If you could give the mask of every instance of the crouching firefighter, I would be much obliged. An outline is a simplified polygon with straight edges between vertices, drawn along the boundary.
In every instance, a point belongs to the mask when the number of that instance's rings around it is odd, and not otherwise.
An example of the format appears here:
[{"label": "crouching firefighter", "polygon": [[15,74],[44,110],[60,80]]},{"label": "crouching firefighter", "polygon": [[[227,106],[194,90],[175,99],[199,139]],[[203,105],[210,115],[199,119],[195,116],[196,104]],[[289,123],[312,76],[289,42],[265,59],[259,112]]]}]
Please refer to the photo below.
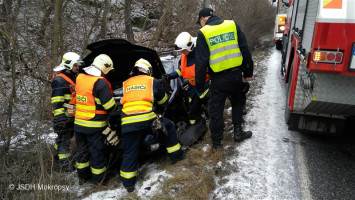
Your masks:
[{"label": "crouching firefighter", "polygon": [[115,110],[116,104],[113,97],[113,93],[110,84],[104,76],[111,70],[113,69],[113,63],[110,57],[104,54],[99,54],[90,66],[83,69],[88,74],[79,74],[77,78],[76,91],[76,110],[74,126],[77,146],[78,150],[78,154],[76,159],[77,171],[80,185],[92,179],[95,184],[102,184],[105,176],[107,161],[107,147],[105,144],[105,137],[101,132],[107,127],[108,121],[108,112]]},{"label": "crouching firefighter", "polygon": [[68,52],[63,55],[61,64],[52,69],[56,72],[60,72],[51,80],[52,93],[51,100],[53,111],[53,127],[54,131],[57,135],[54,146],[59,159],[58,163],[62,170],[71,171],[75,168],[71,165],[70,156],[70,141],[74,134],[74,105],[73,100],[75,101],[74,93],[76,76],[79,70],[79,65],[81,64],[81,60],[79,55],[72,52]]},{"label": "crouching firefighter", "polygon": [[[164,106],[168,101],[168,97],[159,81],[152,77],[152,68],[150,63],[144,59],[139,59],[133,68],[131,74],[132,77],[127,80],[123,83],[123,96],[120,103],[123,105],[121,114],[122,132],[122,146],[124,150],[123,161],[121,166],[120,175],[124,186],[128,192],[134,192],[137,173],[137,165],[139,153],[144,139],[147,134],[152,132],[152,122],[157,119],[157,115],[153,110],[153,104],[155,103],[159,106]],[[159,119],[165,127],[167,135],[164,138],[164,144],[170,156],[171,162],[173,164],[183,159],[185,155],[181,149],[181,146],[177,138],[174,124],[169,120],[163,117]]]}]

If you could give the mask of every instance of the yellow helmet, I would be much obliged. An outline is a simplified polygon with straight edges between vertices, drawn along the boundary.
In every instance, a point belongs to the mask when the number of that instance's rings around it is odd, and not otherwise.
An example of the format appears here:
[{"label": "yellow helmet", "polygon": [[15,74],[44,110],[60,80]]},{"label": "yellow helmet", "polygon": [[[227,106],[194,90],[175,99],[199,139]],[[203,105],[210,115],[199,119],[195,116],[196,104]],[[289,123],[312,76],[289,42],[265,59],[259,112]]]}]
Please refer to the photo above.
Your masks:
[{"label": "yellow helmet", "polygon": [[111,59],[108,55],[104,54],[99,54],[94,60],[92,64],[94,66],[99,69],[105,74],[110,73],[108,72],[115,68],[113,68],[113,63]]}]

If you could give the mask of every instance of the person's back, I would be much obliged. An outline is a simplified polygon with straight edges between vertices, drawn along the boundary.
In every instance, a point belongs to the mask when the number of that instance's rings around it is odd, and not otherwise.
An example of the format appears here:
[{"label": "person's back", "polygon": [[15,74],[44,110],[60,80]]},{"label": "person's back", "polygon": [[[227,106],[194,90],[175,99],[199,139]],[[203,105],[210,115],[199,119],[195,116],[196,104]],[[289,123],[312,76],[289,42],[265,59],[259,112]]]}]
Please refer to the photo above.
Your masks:
[{"label": "person's back", "polygon": [[[134,192],[137,173],[137,164],[142,142],[147,134],[152,132],[152,122],[157,119],[157,115],[153,110],[153,103],[157,102],[158,106],[164,106],[167,102],[168,98],[160,82],[156,79],[152,77],[152,68],[149,62],[144,59],[139,59],[135,64],[131,73],[132,77],[127,80],[123,83],[123,96],[120,103],[123,105],[121,113],[121,120],[122,134],[121,139],[124,152],[120,173],[121,178],[124,186],[128,192]],[[163,117],[159,119],[163,123],[167,131],[167,135],[163,141],[173,163],[174,163],[182,159],[184,155],[182,151],[176,135],[174,124],[169,120]]]}]

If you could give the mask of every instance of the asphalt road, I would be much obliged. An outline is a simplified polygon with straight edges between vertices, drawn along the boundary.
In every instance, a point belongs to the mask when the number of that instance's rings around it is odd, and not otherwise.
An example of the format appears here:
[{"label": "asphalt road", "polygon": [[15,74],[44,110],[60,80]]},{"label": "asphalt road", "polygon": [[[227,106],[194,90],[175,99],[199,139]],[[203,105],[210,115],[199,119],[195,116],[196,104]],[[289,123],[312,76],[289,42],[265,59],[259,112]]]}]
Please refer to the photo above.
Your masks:
[{"label": "asphalt road", "polygon": [[297,142],[294,147],[295,151],[297,174],[300,186],[302,199],[344,199],[348,200],[355,199],[355,134],[348,131],[346,135],[338,137],[295,132],[289,132]]}]

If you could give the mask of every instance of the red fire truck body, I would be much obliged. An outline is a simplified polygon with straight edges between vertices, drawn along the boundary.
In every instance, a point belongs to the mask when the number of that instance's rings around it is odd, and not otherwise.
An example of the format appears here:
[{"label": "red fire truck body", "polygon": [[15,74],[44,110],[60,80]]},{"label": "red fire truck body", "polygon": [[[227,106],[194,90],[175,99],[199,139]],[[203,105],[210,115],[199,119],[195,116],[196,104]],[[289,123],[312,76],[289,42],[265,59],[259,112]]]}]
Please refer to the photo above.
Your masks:
[{"label": "red fire truck body", "polygon": [[355,8],[355,0],[293,0],[289,1],[283,0],[289,7],[286,25],[289,28],[289,32],[285,31],[282,53],[282,67],[281,71],[285,77],[285,81],[287,94],[286,100],[285,115],[286,121],[290,129],[304,130],[314,132],[330,134],[337,134],[343,131],[346,119],[355,117],[355,16],[354,12]]}]

